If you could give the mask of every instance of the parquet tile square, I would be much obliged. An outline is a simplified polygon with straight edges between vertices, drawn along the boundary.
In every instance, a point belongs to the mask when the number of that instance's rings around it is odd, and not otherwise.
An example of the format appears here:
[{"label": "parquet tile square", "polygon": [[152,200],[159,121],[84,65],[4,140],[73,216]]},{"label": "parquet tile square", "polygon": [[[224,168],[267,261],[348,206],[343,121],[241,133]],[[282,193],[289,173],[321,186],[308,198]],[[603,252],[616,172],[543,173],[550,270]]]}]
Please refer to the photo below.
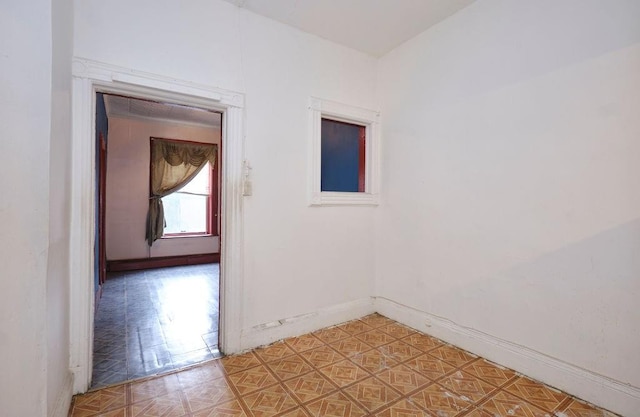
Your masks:
[{"label": "parquet tile square", "polygon": [[344,330],[343,330],[338,327],[330,327],[332,328],[323,329],[313,333],[316,337],[325,343],[329,343],[337,341],[345,338],[350,337],[350,334]]},{"label": "parquet tile square", "polygon": [[373,349],[372,347],[360,340],[354,337],[350,337],[330,344],[331,347],[343,355],[349,357],[360,354],[366,351]]},{"label": "parquet tile square", "polygon": [[391,336],[377,329],[375,329],[370,331],[356,335],[355,338],[362,341],[370,346],[374,348],[381,346],[394,341],[396,339]]},{"label": "parquet tile square", "polygon": [[267,369],[265,366],[261,365],[260,366],[237,372],[228,376],[228,379],[232,385],[241,395],[245,395],[275,384],[278,382]]},{"label": "parquet tile square", "polygon": [[338,388],[319,372],[314,371],[285,382],[285,385],[301,403],[305,403],[336,390]]},{"label": "parquet tile square", "polygon": [[256,392],[252,394],[242,397],[242,399],[249,410],[254,417],[271,417],[294,409],[299,405],[281,385],[275,385]]},{"label": "parquet tile square", "polygon": [[427,352],[436,348],[443,345],[440,341],[432,337],[419,333],[415,333],[401,339],[405,342],[409,344],[415,348],[419,349],[426,353]]},{"label": "parquet tile square", "polygon": [[319,371],[324,374],[327,378],[339,387],[342,387],[370,376],[368,373],[351,362],[347,360],[343,360],[334,364],[320,368]]},{"label": "parquet tile square", "polygon": [[179,380],[176,374],[171,374],[169,375],[150,379],[132,383],[130,387],[131,393],[131,402],[133,403],[162,396],[174,392],[179,386]]},{"label": "parquet tile square", "polygon": [[410,359],[414,358],[423,354],[421,350],[415,348],[409,344],[398,340],[392,343],[379,347],[376,349],[385,355],[392,358],[400,362],[404,362]]},{"label": "parquet tile square", "polygon": [[403,338],[416,333],[416,331],[410,328],[405,326],[398,323],[390,323],[392,324],[384,325],[378,329],[388,334],[397,339]]},{"label": "parquet tile square", "polygon": [[493,415],[516,417],[549,417],[549,413],[505,391],[499,391],[491,397],[485,402],[483,402],[480,408],[484,411],[488,412]]},{"label": "parquet tile square", "polygon": [[345,388],[343,391],[365,408],[368,412],[373,412],[400,398],[400,394],[374,377],[370,377]]},{"label": "parquet tile square", "polygon": [[260,362],[253,352],[243,354],[239,355],[228,356],[221,359],[221,363],[222,367],[227,374],[231,374],[237,372],[242,371],[260,364]]},{"label": "parquet tile square", "polygon": [[392,320],[377,313],[375,313],[364,317],[360,319],[363,322],[374,328],[382,327],[383,326],[397,323]]},{"label": "parquet tile square", "polygon": [[336,352],[335,350],[328,346],[324,345],[323,346],[313,349],[302,352],[300,354],[303,358],[317,368],[325,366],[336,362],[344,359],[344,357]]},{"label": "parquet tile square", "polygon": [[484,381],[477,377],[458,370],[458,371],[439,380],[438,383],[446,388],[462,397],[468,398],[474,402],[478,402],[496,390],[496,387]]},{"label": "parquet tile square", "polygon": [[359,355],[355,355],[350,358],[351,361],[368,371],[374,374],[390,368],[398,364],[396,360],[384,354],[378,350],[374,349],[363,353]]},{"label": "parquet tile square", "polygon": [[365,323],[359,320],[355,320],[343,324],[336,327],[348,333],[353,336],[357,334],[366,332],[374,328]]},{"label": "parquet tile square", "polygon": [[376,375],[379,379],[404,394],[407,394],[420,388],[432,382],[431,381],[412,369],[404,365],[399,365],[379,373]]},{"label": "parquet tile square", "polygon": [[181,387],[185,388],[206,383],[225,376],[223,369],[220,365],[220,361],[211,361],[196,367],[188,369],[176,374]]},{"label": "parquet tile square", "polygon": [[480,360],[471,363],[463,368],[464,371],[476,376],[496,386],[501,386],[516,375],[515,372],[505,368],[499,367],[485,360]]},{"label": "parquet tile square", "polygon": [[155,417],[159,416],[166,417],[181,417],[186,416],[188,412],[178,393],[174,392],[169,394],[142,401],[131,405],[130,411],[131,417]]},{"label": "parquet tile square", "polygon": [[310,372],[314,368],[297,355],[292,355],[280,360],[269,362],[266,365],[279,379],[284,380],[290,379]]},{"label": "parquet tile square", "polygon": [[308,334],[297,337],[284,340],[293,350],[299,353],[308,350],[322,346],[324,343],[320,340],[311,334]]},{"label": "parquet tile square", "polygon": [[224,403],[202,410],[192,413],[192,417],[249,417],[245,412],[238,400],[234,400],[229,402]]},{"label": "parquet tile square", "polygon": [[431,417],[434,415],[424,411],[405,399],[403,399],[375,414],[376,417]]},{"label": "parquet tile square", "polygon": [[476,359],[476,357],[471,355],[464,351],[455,347],[448,345],[444,345],[439,347],[428,352],[428,354],[433,356],[439,359],[449,363],[457,367],[462,367],[466,365],[472,361]]},{"label": "parquet tile square", "polygon": [[229,384],[226,382],[224,378],[220,378],[209,381],[202,381],[201,384],[189,387],[183,390],[185,396],[191,412],[193,412],[211,408],[221,403],[225,403],[234,400],[235,396]]},{"label": "parquet tile square", "polygon": [[127,386],[121,384],[120,386],[110,387],[75,397],[74,406],[74,416],[83,417],[93,416],[101,412],[107,411],[123,407],[127,404],[127,396],[126,392]]},{"label": "parquet tile square", "polygon": [[519,377],[516,381],[504,388],[504,390],[521,398],[526,398],[528,402],[533,404],[548,411],[555,411],[561,403],[567,399],[567,395],[525,377]]},{"label": "parquet tile square", "polygon": [[256,349],[255,351],[256,355],[266,362],[282,359],[295,353],[288,345],[283,342],[279,342],[263,348]]},{"label": "parquet tile square", "polygon": [[617,417],[612,414],[574,399],[565,394],[426,335],[417,332],[377,314],[280,342],[243,354],[226,357],[163,376],[149,378],[106,388],[74,397],[69,417],[320,417],[358,417],[362,416],[399,417]]},{"label": "parquet tile square", "polygon": [[344,394],[340,392],[335,393],[314,401],[306,405],[306,407],[313,417],[361,417],[367,414],[365,410]]},{"label": "parquet tile square", "polygon": [[563,408],[562,413],[567,417],[613,417],[612,414],[596,408],[585,403],[576,400],[572,400],[566,407],[561,407]]},{"label": "parquet tile square", "polygon": [[443,361],[426,354],[423,354],[405,363],[406,366],[416,371],[422,375],[434,381],[438,380],[450,372],[456,369],[455,367]]},{"label": "parquet tile square", "polygon": [[459,414],[471,407],[472,403],[456,394],[437,384],[432,384],[412,395],[410,398],[414,404],[439,416],[454,416]]}]

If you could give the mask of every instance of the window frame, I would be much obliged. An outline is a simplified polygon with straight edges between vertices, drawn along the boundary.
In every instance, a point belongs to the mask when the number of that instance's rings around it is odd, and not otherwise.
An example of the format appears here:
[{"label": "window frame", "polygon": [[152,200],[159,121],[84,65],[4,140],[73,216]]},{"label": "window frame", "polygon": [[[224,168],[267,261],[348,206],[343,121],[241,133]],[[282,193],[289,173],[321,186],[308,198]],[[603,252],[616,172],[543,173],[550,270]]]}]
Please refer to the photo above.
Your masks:
[{"label": "window frame", "polygon": [[[375,206],[379,204],[379,148],[380,144],[379,131],[379,112],[313,97],[309,101],[310,132],[309,193],[309,206]],[[365,127],[365,159],[364,163],[365,179],[364,192],[330,192],[321,190],[321,119],[327,119],[361,126]]]}]

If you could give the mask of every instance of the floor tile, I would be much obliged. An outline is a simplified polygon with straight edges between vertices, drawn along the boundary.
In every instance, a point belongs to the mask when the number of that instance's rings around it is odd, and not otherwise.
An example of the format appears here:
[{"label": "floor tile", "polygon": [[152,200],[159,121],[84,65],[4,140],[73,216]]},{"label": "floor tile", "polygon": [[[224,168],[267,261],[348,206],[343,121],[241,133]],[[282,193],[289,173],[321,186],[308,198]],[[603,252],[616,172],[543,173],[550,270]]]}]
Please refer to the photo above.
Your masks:
[{"label": "floor tile", "polygon": [[375,377],[369,377],[345,388],[343,391],[365,408],[369,412],[374,412],[399,399],[401,395],[396,391],[383,383]]},{"label": "floor tile", "polygon": [[238,400],[234,400],[232,401],[216,405],[210,408],[205,409],[192,413],[192,417],[250,417],[245,412]]},{"label": "floor tile", "polygon": [[515,372],[505,368],[500,367],[485,360],[480,360],[471,363],[463,368],[464,371],[476,376],[496,386],[501,386],[515,376]]},{"label": "floor tile", "polygon": [[314,368],[310,365],[299,356],[297,355],[292,355],[279,360],[268,362],[265,364],[271,371],[274,374],[282,381],[283,381],[300,376],[309,372]]},{"label": "floor tile", "polygon": [[335,393],[317,400],[313,401],[306,405],[307,409],[313,417],[361,417],[367,415],[367,412],[360,406],[344,394],[340,392]]},{"label": "floor tile", "polygon": [[324,343],[311,334],[307,334],[299,337],[291,338],[285,340],[285,343],[295,351],[297,352],[301,352],[322,346]]},{"label": "floor tile", "polygon": [[428,352],[428,354],[433,356],[439,359],[449,363],[457,367],[462,367],[475,360],[476,357],[462,350],[452,346],[448,345],[444,345],[439,347]]},{"label": "floor tile", "polygon": [[325,375],[329,380],[339,387],[343,387],[369,376],[370,374],[348,360],[344,360],[321,368],[318,370]]},{"label": "floor tile", "polygon": [[387,344],[396,340],[391,336],[377,329],[375,329],[370,331],[356,335],[355,338],[362,341],[368,345],[374,348]]},{"label": "floor tile", "polygon": [[259,358],[266,362],[282,359],[296,353],[288,345],[283,342],[279,342],[271,345],[267,347],[256,349],[255,352]]},{"label": "floor tile", "polygon": [[439,380],[438,383],[452,392],[463,398],[467,398],[473,402],[479,402],[484,398],[493,393],[497,388],[490,384],[475,376],[458,370],[455,372]]},{"label": "floor tile", "polygon": [[567,417],[614,417],[612,414],[582,402],[576,400],[572,400],[566,407],[562,407],[563,414]]},{"label": "floor tile", "polygon": [[304,359],[312,365],[317,368],[325,366],[339,361],[344,359],[344,357],[336,352],[335,350],[328,346],[322,346],[320,347],[302,352],[300,354]]},{"label": "floor tile", "polygon": [[230,385],[226,382],[224,378],[219,378],[213,380],[204,382],[198,385],[194,385],[184,389],[182,389],[191,412],[195,412],[212,408],[219,404],[228,402],[236,399]]},{"label": "floor tile", "polygon": [[358,339],[354,337],[350,337],[345,339],[329,344],[331,347],[341,354],[347,357],[350,357],[355,355],[359,355],[369,350],[373,349],[371,346]]},{"label": "floor tile", "polygon": [[423,354],[413,359],[405,362],[406,366],[414,370],[433,381],[437,381],[447,374],[456,369],[456,368],[448,363],[427,354]]},{"label": "floor tile", "polygon": [[377,350],[384,354],[386,356],[394,359],[399,362],[404,362],[413,358],[420,356],[423,352],[406,343],[402,341],[397,340],[393,342],[377,348]]},{"label": "floor tile", "polygon": [[243,396],[242,400],[254,417],[269,417],[278,415],[285,412],[290,411],[299,406],[299,403],[293,399],[289,393],[280,385],[275,385],[260,390],[250,395]]},{"label": "floor tile", "polygon": [[353,355],[350,359],[351,361],[369,372],[373,374],[386,370],[398,364],[396,360],[391,357],[384,354],[379,350],[370,350],[358,355]]},{"label": "floor tile", "polygon": [[74,416],[79,417],[93,416],[99,413],[108,411],[124,407],[127,403],[127,393],[125,384],[119,386],[111,387],[81,395],[75,397],[73,406],[74,408]]},{"label": "floor tile", "polygon": [[504,391],[499,391],[491,397],[485,402],[483,402],[479,408],[493,415],[516,417],[549,417],[549,413],[524,400]]},{"label": "floor tile", "polygon": [[547,411],[555,411],[561,403],[567,399],[567,395],[525,377],[519,377],[516,381],[505,387],[504,390],[521,398],[526,398],[527,401]]},{"label": "floor tile", "polygon": [[264,365],[259,365],[259,366],[234,373],[228,376],[228,379],[237,391],[242,395],[248,394],[274,384],[278,382],[267,369]]},{"label": "floor tile", "polygon": [[337,387],[319,372],[314,371],[298,377],[297,377],[285,382],[285,385],[290,391],[301,403],[305,403],[314,400],[331,392],[337,390]]},{"label": "floor tile", "polygon": [[188,415],[188,411],[179,394],[175,392],[169,394],[132,404],[130,408],[130,413],[132,417],[154,417],[158,416],[167,417],[183,417]]},{"label": "floor tile", "polygon": [[460,397],[460,396],[437,384],[431,384],[425,388],[421,389],[410,397],[411,401],[417,406],[438,416],[455,416],[460,414],[472,406],[472,402]]},{"label": "floor tile", "polygon": [[[168,374],[114,386],[74,397],[70,417],[131,417],[138,416],[193,417],[309,417],[313,416],[452,417],[616,417],[609,413],[574,399],[565,394],[429,336],[407,328],[376,314],[290,339],[242,354],[212,360]],[[167,346],[161,345],[144,350],[124,344],[129,370],[140,368],[143,376],[146,366],[161,366],[168,356],[167,369],[181,363],[180,355],[210,355],[209,346],[185,354],[167,353]],[[96,367],[100,372],[98,382],[103,384],[110,378],[123,377],[114,373],[114,357],[108,357],[109,352],[123,351],[121,342],[96,339]],[[164,277],[137,287],[160,291],[168,290],[173,281]],[[173,326],[182,319],[167,308],[162,326]],[[149,322],[143,325],[130,327],[143,340]],[[205,342],[206,331],[199,333],[199,343]],[[137,286],[123,284],[123,290]]]},{"label": "floor tile", "polygon": [[385,408],[381,411],[375,414],[376,417],[433,417],[433,415],[424,411],[413,404],[406,400],[402,400]]},{"label": "floor tile", "polygon": [[431,382],[431,381],[412,369],[404,365],[399,365],[379,373],[375,375],[381,380],[395,389],[404,394],[407,394],[425,386]]}]

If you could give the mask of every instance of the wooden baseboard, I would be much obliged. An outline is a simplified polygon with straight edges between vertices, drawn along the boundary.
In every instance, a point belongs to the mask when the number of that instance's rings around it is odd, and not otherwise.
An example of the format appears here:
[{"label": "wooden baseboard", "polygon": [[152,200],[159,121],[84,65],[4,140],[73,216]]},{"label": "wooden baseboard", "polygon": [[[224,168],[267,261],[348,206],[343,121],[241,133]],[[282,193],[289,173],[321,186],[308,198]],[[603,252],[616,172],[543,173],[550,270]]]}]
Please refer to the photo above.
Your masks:
[{"label": "wooden baseboard", "polygon": [[119,260],[107,260],[107,271],[112,272],[127,271],[158,268],[175,266],[194,265],[210,263],[216,263],[220,262],[220,253],[211,253],[207,254],[187,255],[148,258]]}]

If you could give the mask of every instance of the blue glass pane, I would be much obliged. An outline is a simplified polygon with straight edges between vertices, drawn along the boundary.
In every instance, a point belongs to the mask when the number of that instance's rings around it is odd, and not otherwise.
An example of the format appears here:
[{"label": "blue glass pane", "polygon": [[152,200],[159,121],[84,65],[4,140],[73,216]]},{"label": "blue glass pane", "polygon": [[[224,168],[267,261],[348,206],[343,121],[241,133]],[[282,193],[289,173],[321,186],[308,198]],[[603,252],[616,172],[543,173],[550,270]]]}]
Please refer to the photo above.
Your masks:
[{"label": "blue glass pane", "polygon": [[321,131],[321,191],[342,192],[359,192],[360,153],[360,136],[361,126],[334,121],[322,118]]}]

